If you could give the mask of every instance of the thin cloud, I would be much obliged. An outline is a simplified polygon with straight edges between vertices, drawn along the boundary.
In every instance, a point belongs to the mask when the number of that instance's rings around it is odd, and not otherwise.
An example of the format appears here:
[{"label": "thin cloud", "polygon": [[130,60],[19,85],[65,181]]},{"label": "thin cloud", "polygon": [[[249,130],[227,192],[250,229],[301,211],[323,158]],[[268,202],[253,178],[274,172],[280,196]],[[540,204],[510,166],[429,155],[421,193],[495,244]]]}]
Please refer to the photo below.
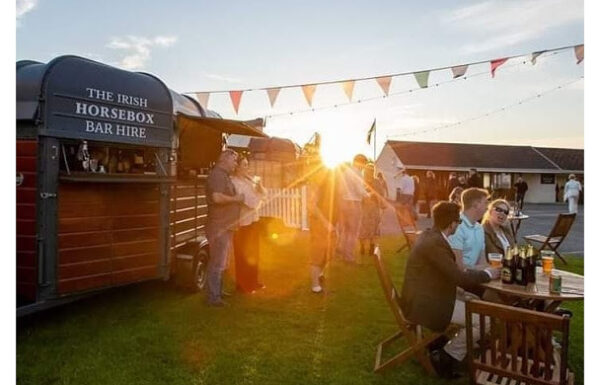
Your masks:
[{"label": "thin cloud", "polygon": [[574,22],[583,21],[583,1],[563,0],[529,0],[523,1],[489,0],[478,4],[452,10],[449,14],[443,15],[440,20],[445,24],[467,36],[483,36],[476,42],[467,42],[462,49],[466,53],[477,53],[516,45],[521,42],[541,37],[549,31]]},{"label": "thin cloud", "polygon": [[38,0],[17,0],[16,3],[16,12],[17,26],[19,26],[19,20],[26,14],[30,12],[37,7]]},{"label": "thin cloud", "polygon": [[114,37],[107,45],[108,48],[124,51],[125,55],[118,63],[119,66],[130,70],[143,68],[147,62],[151,57],[151,52],[154,47],[168,47],[172,45],[177,41],[177,37],[173,36],[157,36],[153,38],[134,36],[129,36],[123,37]]},{"label": "thin cloud", "polygon": [[242,81],[239,79],[223,75],[211,73],[204,73],[204,76],[211,79],[222,81],[230,83],[239,83]]}]

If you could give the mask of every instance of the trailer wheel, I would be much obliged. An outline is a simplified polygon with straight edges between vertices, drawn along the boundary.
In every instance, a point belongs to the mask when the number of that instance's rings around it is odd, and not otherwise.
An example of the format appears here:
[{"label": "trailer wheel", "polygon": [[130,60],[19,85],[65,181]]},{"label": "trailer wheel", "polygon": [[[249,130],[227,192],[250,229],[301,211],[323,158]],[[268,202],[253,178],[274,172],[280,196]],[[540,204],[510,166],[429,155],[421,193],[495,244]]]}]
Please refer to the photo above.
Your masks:
[{"label": "trailer wheel", "polygon": [[201,291],[205,287],[207,276],[208,252],[206,248],[199,249],[194,258],[194,266],[191,287],[193,291]]}]

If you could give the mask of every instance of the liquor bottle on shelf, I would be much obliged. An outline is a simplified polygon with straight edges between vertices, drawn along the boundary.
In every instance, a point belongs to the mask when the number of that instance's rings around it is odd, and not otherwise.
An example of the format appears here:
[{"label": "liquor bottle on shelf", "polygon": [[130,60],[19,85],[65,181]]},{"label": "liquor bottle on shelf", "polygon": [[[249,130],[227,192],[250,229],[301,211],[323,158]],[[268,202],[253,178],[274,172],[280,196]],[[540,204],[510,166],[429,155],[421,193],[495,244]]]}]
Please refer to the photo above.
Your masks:
[{"label": "liquor bottle on shelf", "polygon": [[513,251],[511,248],[508,248],[505,256],[503,260],[502,265],[501,275],[502,283],[507,284],[513,284],[514,282],[515,261]]},{"label": "liquor bottle on shelf", "polygon": [[527,264],[526,253],[525,248],[521,247],[519,250],[517,261],[515,268],[515,283],[522,286],[527,286]]}]

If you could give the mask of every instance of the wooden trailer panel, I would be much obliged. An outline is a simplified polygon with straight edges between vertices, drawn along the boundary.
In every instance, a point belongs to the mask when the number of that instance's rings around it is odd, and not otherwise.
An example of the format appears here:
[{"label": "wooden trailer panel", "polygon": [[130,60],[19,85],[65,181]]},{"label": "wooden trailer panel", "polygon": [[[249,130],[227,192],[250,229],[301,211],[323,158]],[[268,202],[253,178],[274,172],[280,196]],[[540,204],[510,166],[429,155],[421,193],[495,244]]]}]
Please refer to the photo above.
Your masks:
[{"label": "wooden trailer panel", "polygon": [[112,183],[108,184],[94,183],[61,183],[59,187],[58,234],[58,294],[64,294],[150,279],[159,277],[160,244],[159,239],[160,207],[159,203],[160,193],[157,185],[147,184]]},{"label": "wooden trailer panel", "polygon": [[23,177],[21,185],[17,186],[16,195],[17,206],[16,211],[17,277],[17,295],[26,301],[35,301],[36,297],[37,282],[36,221],[37,155],[38,144],[36,140],[18,140],[16,150],[17,154],[17,173],[21,173]]},{"label": "wooden trailer panel", "polygon": [[199,176],[195,179],[182,179],[177,181],[171,188],[170,215],[171,238],[170,242],[171,250],[175,249],[186,242],[196,239],[199,235],[203,235],[207,217],[206,186],[205,188],[206,176]]}]

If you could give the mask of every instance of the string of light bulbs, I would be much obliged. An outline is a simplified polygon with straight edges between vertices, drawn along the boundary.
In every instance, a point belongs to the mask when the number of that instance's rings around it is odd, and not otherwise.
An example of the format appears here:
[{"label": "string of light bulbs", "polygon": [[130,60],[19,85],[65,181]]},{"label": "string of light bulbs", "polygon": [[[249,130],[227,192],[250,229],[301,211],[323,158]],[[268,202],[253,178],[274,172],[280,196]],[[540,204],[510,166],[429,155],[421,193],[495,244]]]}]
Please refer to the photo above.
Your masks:
[{"label": "string of light bulbs", "polygon": [[394,138],[410,136],[436,131],[452,127],[456,127],[469,122],[485,118],[505,111],[531,101],[536,100],[548,94],[565,88],[570,85],[582,80],[585,76],[581,76],[580,78],[567,82],[541,92],[536,93],[536,94],[512,104],[486,112],[486,113],[452,123],[443,125],[437,127],[397,134],[387,135],[386,138]]}]

